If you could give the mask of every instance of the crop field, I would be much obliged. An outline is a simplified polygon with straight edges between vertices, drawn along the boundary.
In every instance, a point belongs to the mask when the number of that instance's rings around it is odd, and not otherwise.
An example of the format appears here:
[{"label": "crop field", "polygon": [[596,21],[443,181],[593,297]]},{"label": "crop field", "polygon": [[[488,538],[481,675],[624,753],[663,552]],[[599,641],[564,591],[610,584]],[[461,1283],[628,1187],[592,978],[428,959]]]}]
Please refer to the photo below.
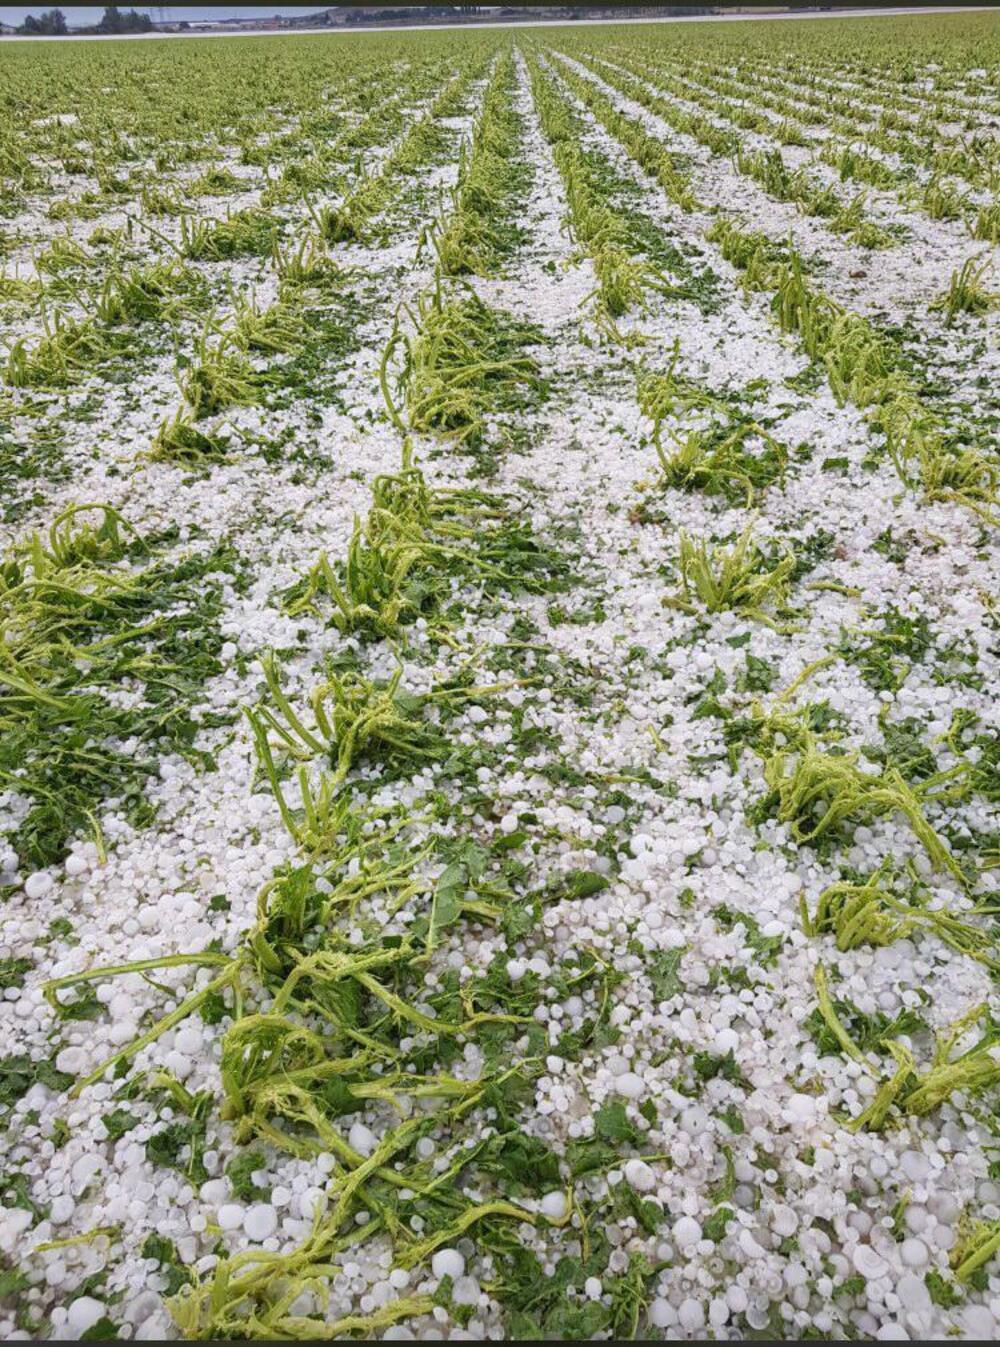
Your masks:
[{"label": "crop field", "polygon": [[178,41],[8,44],[0,52],[0,1330],[4,1339],[993,1339],[1000,1331],[1000,737],[1000,354],[1000,14],[478,30]]}]

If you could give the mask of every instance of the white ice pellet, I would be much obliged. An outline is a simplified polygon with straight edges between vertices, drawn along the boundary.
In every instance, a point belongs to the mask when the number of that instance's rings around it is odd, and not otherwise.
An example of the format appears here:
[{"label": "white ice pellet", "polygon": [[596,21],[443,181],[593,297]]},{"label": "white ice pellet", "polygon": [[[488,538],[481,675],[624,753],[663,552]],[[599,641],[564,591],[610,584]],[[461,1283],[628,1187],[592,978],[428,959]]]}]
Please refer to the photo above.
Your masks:
[{"label": "white ice pellet", "polygon": [[351,1147],[357,1151],[363,1156],[368,1157],[378,1144],[376,1135],[364,1124],[356,1121],[351,1125],[348,1135],[348,1141]]},{"label": "white ice pellet", "polygon": [[854,1251],[852,1258],[853,1265],[857,1273],[869,1281],[881,1278],[888,1270],[888,1264],[869,1244],[859,1243]]},{"label": "white ice pellet", "polygon": [[435,1252],[431,1261],[431,1266],[434,1276],[439,1279],[449,1275],[455,1281],[464,1274],[465,1266],[465,1260],[463,1256],[456,1248],[444,1248]]},{"label": "white ice pellet", "polygon": [[656,1186],[656,1176],[651,1167],[644,1161],[640,1159],[629,1159],[624,1166],[625,1179],[634,1190],[643,1193],[651,1192]]},{"label": "white ice pellet", "polygon": [[326,1209],[328,1202],[326,1191],[317,1187],[309,1187],[299,1195],[299,1210],[303,1219],[311,1222]]},{"label": "white ice pellet", "polygon": [[931,1299],[929,1291],[923,1277],[912,1273],[908,1273],[899,1278],[895,1286],[895,1292],[904,1309],[913,1312],[923,1312],[931,1307]]},{"label": "white ice pellet", "polygon": [[69,1221],[73,1215],[77,1205],[70,1195],[62,1195],[53,1199],[50,1205],[49,1216],[54,1225],[62,1225]]},{"label": "white ice pellet", "polygon": [[0,1209],[0,1243],[4,1243],[15,1238],[30,1227],[33,1221],[33,1216],[31,1211],[22,1208]]},{"label": "white ice pellet", "polygon": [[540,1208],[543,1214],[552,1221],[561,1221],[565,1217],[568,1207],[566,1194],[560,1190],[554,1190],[544,1195],[540,1202]]},{"label": "white ice pellet", "polygon": [[69,1335],[73,1338],[78,1338],[97,1323],[105,1315],[106,1307],[102,1302],[90,1296],[82,1295],[71,1301],[67,1309],[66,1327]]},{"label": "white ice pellet", "polygon": [[47,872],[39,871],[28,876],[24,883],[24,890],[27,897],[33,900],[40,899],[46,896],[53,887],[53,879]]},{"label": "white ice pellet", "polygon": [[903,1152],[900,1161],[900,1166],[907,1177],[915,1182],[919,1182],[925,1179],[930,1171],[930,1163],[926,1156],[920,1152],[908,1150]]},{"label": "white ice pellet", "polygon": [[217,1206],[225,1202],[230,1193],[229,1183],[223,1179],[209,1179],[199,1188],[199,1196],[205,1203]]},{"label": "white ice pellet", "polygon": [[260,1203],[252,1206],[246,1211],[243,1222],[243,1229],[248,1238],[256,1242],[261,1242],[271,1236],[277,1228],[278,1221],[277,1212],[270,1204]]},{"label": "white ice pellet", "polygon": [[789,1098],[785,1110],[787,1116],[790,1122],[797,1124],[805,1124],[814,1120],[816,1109],[816,1102],[811,1096],[799,1093],[793,1093]]},{"label": "white ice pellet", "polygon": [[677,1323],[678,1319],[677,1310],[667,1299],[659,1298],[651,1302],[648,1312],[650,1323],[657,1328],[667,1328]]},{"label": "white ice pellet", "polygon": [[204,1042],[204,1036],[200,1029],[193,1025],[186,1025],[178,1030],[175,1039],[175,1046],[178,1051],[188,1056],[194,1056],[202,1050]]},{"label": "white ice pellet", "polygon": [[794,1234],[798,1227],[798,1218],[795,1212],[790,1206],[783,1204],[778,1204],[772,1208],[770,1215],[771,1228],[779,1235],[783,1237],[789,1237]]},{"label": "white ice pellet", "polygon": [[719,1327],[726,1323],[730,1315],[730,1309],[725,1299],[718,1296],[712,1299],[709,1305],[708,1317],[711,1324],[715,1327]]},{"label": "white ice pellet", "polygon": [[78,1075],[86,1069],[87,1056],[83,1048],[70,1046],[60,1050],[56,1056],[55,1062],[57,1070],[73,1075]]},{"label": "white ice pellet", "polygon": [[698,1242],[702,1236],[702,1228],[699,1222],[690,1216],[682,1216],[674,1224],[672,1234],[674,1242],[682,1251],[686,1251]]},{"label": "white ice pellet", "polygon": [[106,1166],[102,1155],[93,1152],[89,1152],[79,1157],[74,1163],[71,1172],[72,1179],[74,1186],[78,1192],[86,1188],[94,1178]]},{"label": "white ice pellet", "polygon": [[735,1052],[739,1044],[739,1036],[735,1031],[729,1028],[723,1028],[716,1033],[713,1046],[713,1050],[716,1056],[724,1057],[731,1052]]},{"label": "white ice pellet", "polygon": [[749,1299],[744,1287],[733,1284],[726,1289],[726,1301],[731,1311],[735,1314],[741,1314],[745,1312],[749,1303]]},{"label": "white ice pellet", "polygon": [[678,1319],[681,1327],[691,1334],[705,1325],[705,1313],[701,1304],[695,1299],[688,1297],[683,1300],[678,1309]]},{"label": "white ice pellet", "polygon": [[190,1075],[193,1068],[193,1063],[187,1055],[177,1050],[173,1050],[166,1054],[165,1063],[168,1070],[180,1080],[184,1080]]},{"label": "white ice pellet", "polygon": [[616,1078],[614,1083],[616,1092],[626,1098],[639,1099],[645,1094],[646,1086],[642,1078],[634,1072],[627,1071]]},{"label": "white ice pellet", "polygon": [[906,1266],[916,1268],[924,1266],[929,1260],[929,1252],[926,1245],[922,1240],[915,1238],[908,1238],[903,1240],[900,1246],[900,1255],[903,1262]]},{"label": "white ice pellet", "polygon": [[997,1322],[991,1309],[984,1305],[968,1305],[962,1312],[962,1322],[967,1338],[984,1342],[996,1340]]},{"label": "white ice pellet", "polygon": [[456,1304],[465,1305],[478,1305],[480,1294],[480,1284],[473,1276],[459,1276],[454,1282],[452,1297]]}]

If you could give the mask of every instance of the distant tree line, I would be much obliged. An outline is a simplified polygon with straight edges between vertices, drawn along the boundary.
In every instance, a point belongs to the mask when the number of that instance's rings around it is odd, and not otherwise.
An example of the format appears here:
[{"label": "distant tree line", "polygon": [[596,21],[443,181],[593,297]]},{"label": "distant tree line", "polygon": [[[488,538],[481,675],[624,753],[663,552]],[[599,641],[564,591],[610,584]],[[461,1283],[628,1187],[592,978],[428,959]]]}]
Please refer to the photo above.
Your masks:
[{"label": "distant tree line", "polygon": [[[98,25],[78,30],[82,32],[104,34],[122,34],[149,32],[154,25],[148,15],[132,9],[121,11],[117,5],[107,5]],[[36,36],[60,36],[69,34],[65,18],[61,10],[53,9],[38,16],[28,15],[18,31],[21,35]]]},{"label": "distant tree line", "polygon": [[120,11],[116,5],[107,5],[100,23],[96,27],[95,31],[99,33],[123,33],[146,32],[151,30],[153,26],[152,22],[147,14],[140,13],[133,9],[126,11]]},{"label": "distant tree line", "polygon": [[38,16],[28,15],[21,26],[17,31],[21,34],[28,35],[65,35],[67,31],[65,18],[61,10],[54,9]]}]

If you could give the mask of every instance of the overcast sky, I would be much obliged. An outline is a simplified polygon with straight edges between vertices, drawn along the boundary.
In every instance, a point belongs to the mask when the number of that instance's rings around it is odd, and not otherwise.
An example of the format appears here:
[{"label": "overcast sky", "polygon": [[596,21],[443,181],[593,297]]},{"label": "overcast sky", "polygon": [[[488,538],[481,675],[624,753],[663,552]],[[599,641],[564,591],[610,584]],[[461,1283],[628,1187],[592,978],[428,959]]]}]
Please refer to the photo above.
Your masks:
[{"label": "overcast sky", "polygon": [[[166,5],[132,4],[127,0],[118,7],[126,10],[130,8],[149,13],[154,20],[195,19],[239,18],[257,13],[299,16],[322,11],[326,5],[290,5],[274,0],[274,5]],[[58,0],[42,0],[42,3],[23,5],[0,5],[0,22],[19,26],[28,14],[38,15],[50,9],[59,7]],[[84,26],[98,22],[103,14],[104,5],[67,5],[64,9],[68,25],[72,27]]]}]

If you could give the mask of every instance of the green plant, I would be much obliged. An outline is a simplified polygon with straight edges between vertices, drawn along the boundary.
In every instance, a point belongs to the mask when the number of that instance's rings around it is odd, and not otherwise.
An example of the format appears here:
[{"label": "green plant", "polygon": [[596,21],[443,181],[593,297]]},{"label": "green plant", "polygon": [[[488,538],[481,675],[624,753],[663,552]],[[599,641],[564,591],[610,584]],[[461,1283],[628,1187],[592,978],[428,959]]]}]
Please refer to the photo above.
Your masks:
[{"label": "green plant", "polygon": [[764,778],[769,794],[762,808],[773,803],[778,821],[789,824],[795,841],[813,845],[851,819],[861,820],[899,813],[905,818],[933,864],[965,883],[965,877],[958,863],[928,821],[923,802],[948,798],[948,786],[942,793],[935,790],[943,783],[935,775],[912,788],[893,765],[878,773],[861,768],[857,753],[824,751],[804,721],[784,718],[771,724],[763,747]]},{"label": "green plant", "polygon": [[512,104],[515,82],[514,59],[508,53],[499,62],[483,101],[482,109],[473,130],[471,150],[467,155],[464,145],[459,161],[458,183],[452,195],[452,211],[434,232],[433,241],[442,272],[450,276],[495,274],[521,241],[523,232],[514,221],[514,213],[525,204],[529,170],[520,152],[521,122]]},{"label": "green plant", "polygon": [[[833,934],[839,951],[847,951],[862,945],[887,945],[921,931],[935,934],[950,947],[992,967],[998,966],[989,932],[941,908],[928,908],[897,897],[885,885],[891,866],[885,864],[863,883],[841,882],[828,887],[820,894],[814,911],[810,916],[804,899],[800,900],[803,927],[809,935]],[[981,914],[991,916],[993,909],[987,907]]]},{"label": "green plant", "polygon": [[306,329],[301,312],[281,300],[262,310],[258,307],[254,297],[234,296],[234,315],[231,338],[234,345],[245,352],[286,353],[297,348],[303,341]]},{"label": "green plant", "polygon": [[622,248],[612,244],[605,244],[591,254],[598,285],[593,293],[599,300],[598,311],[613,320],[636,308],[647,310],[647,296],[650,292],[671,293],[676,289],[664,276],[660,270],[644,259],[632,257]]},{"label": "green plant", "polygon": [[840,312],[835,317],[823,342],[823,358],[831,389],[840,405],[850,402],[862,408],[884,402],[892,385],[893,359],[885,344],[867,321],[852,314]]},{"label": "green plant", "polygon": [[97,366],[117,354],[121,348],[120,342],[91,319],[76,320],[67,318],[58,311],[51,318],[43,312],[44,335],[32,348],[25,337],[17,338],[8,352],[5,370],[5,380],[11,387],[60,387],[73,383],[94,372]]},{"label": "green plant", "polygon": [[949,1261],[958,1281],[964,1283],[969,1282],[995,1255],[1000,1248],[1000,1221],[992,1220],[976,1222],[955,1245],[949,1257]]},{"label": "green plant", "polygon": [[[29,803],[14,839],[19,850],[35,868],[57,862],[73,834],[85,829],[101,841],[95,811],[105,794],[119,794],[135,827],[149,818],[141,787],[156,762],[149,757],[154,749],[176,751],[198,762],[191,746],[196,728],[189,709],[201,698],[205,678],[218,671],[218,586],[205,578],[215,569],[233,565],[224,552],[170,563],[152,556],[117,511],[106,505],[73,505],[55,518],[45,535],[36,533],[14,547],[0,564],[0,618],[6,638],[0,645],[0,780]],[[125,684],[141,691],[141,696],[120,704],[115,694]],[[131,739],[136,749],[130,755],[118,747]]]},{"label": "green plant", "polygon": [[972,236],[976,239],[995,244],[1000,241],[1000,202],[994,202],[987,205],[980,206],[977,211],[971,228]]},{"label": "green plant", "polygon": [[765,604],[775,603],[780,608],[787,598],[791,577],[796,565],[794,554],[787,551],[775,561],[769,558],[752,537],[752,525],[748,525],[731,549],[715,548],[703,540],[695,542],[681,530],[678,562],[682,580],[682,596],[667,596],[663,604],[692,613],[699,612],[698,606],[690,602],[693,595],[710,614],[728,610],[739,611],[771,626],[775,625],[774,620],[762,610]]},{"label": "green plant", "polygon": [[[920,1072],[910,1047],[890,1039],[885,1044],[896,1063],[896,1073],[879,1087],[870,1104],[848,1124],[849,1131],[864,1129],[878,1130],[886,1125],[893,1107],[898,1106],[910,1115],[923,1116],[937,1109],[957,1091],[973,1094],[981,1092],[1000,1082],[1000,1063],[991,1055],[998,1038],[986,1005],[979,1005],[937,1034],[931,1065]],[[954,1055],[955,1049],[968,1032],[981,1022],[985,1025],[981,1038],[958,1056]]]},{"label": "green plant", "polygon": [[[263,660],[266,685],[275,711],[265,701],[248,713],[259,753],[277,798],[282,798],[266,735],[274,734],[285,752],[304,760],[329,751],[337,771],[324,785],[325,799],[338,787],[359,755],[366,752],[388,760],[434,754],[436,741],[428,725],[420,718],[421,699],[400,690],[400,670],[384,686],[355,674],[342,676],[332,673],[328,681],[317,686],[310,695],[310,705],[316,728],[308,729],[281,689],[278,667],[272,655]],[[288,817],[287,805],[282,812]]]},{"label": "green plant", "polygon": [[373,501],[364,525],[357,518],[344,565],[339,572],[324,553],[305,578],[290,589],[284,602],[292,615],[313,608],[321,595],[333,602],[332,621],[340,631],[377,638],[394,635],[402,624],[436,608],[449,595],[454,578],[472,581],[488,590],[549,588],[564,569],[560,559],[538,547],[525,527],[506,520],[503,499],[468,489],[430,489],[420,470],[407,465],[400,474],[375,479]]},{"label": "green plant", "polygon": [[987,521],[995,523],[1000,519],[1000,470],[976,448],[954,450],[939,437],[931,436],[922,439],[917,448],[919,482],[928,500],[954,500],[982,515]]},{"label": "green plant", "polygon": [[982,282],[984,275],[991,270],[992,263],[988,257],[978,259],[970,258],[952,274],[948,292],[930,305],[932,310],[943,309],[945,313],[945,325],[950,327],[959,313],[978,315],[986,312],[1000,302],[1000,295],[987,291]]},{"label": "green plant", "polygon": [[134,267],[126,270],[114,266],[110,269],[99,292],[94,308],[94,316],[98,321],[112,326],[150,320],[173,320],[190,310],[192,297],[201,291],[199,279],[180,261],[152,263],[144,268]]},{"label": "green plant", "polygon": [[179,380],[180,388],[194,420],[200,420],[234,405],[250,405],[258,400],[263,381],[260,375],[255,373],[243,355],[227,349],[232,338],[225,337],[214,347],[209,345],[207,326],[195,343],[194,356],[181,365]]},{"label": "green plant", "polygon": [[222,195],[237,191],[246,190],[247,184],[244,180],[225,167],[213,166],[191,182],[187,190],[194,195]]},{"label": "green plant", "polygon": [[294,249],[291,245],[283,249],[277,242],[272,255],[273,264],[280,281],[283,292],[294,292],[304,288],[338,286],[345,280],[345,273],[323,250],[321,241],[317,236],[305,235]]},{"label": "green plant", "polygon": [[392,418],[399,428],[405,428],[389,389],[388,370],[396,351],[402,349],[402,367],[397,377],[397,389],[405,395],[408,425],[414,431],[440,434],[473,445],[481,440],[488,411],[525,409],[548,391],[535,362],[523,349],[537,337],[534,328],[488,307],[471,292],[464,298],[449,298],[439,283],[432,292],[419,298],[416,313],[409,315],[416,331],[413,336],[405,335],[397,321],[382,358],[381,387]]},{"label": "green plant", "polygon": [[964,213],[966,204],[953,187],[942,181],[936,173],[924,187],[919,198],[924,210],[931,219],[940,220],[949,220],[960,219]]},{"label": "green plant", "polygon": [[164,418],[151,444],[149,456],[152,461],[166,461],[195,466],[224,460],[229,450],[229,441],[227,437],[202,431],[192,422],[188,413],[182,408],[171,418]]},{"label": "green plant", "polygon": [[216,222],[193,220],[186,215],[181,216],[180,244],[182,253],[191,259],[206,261],[223,261],[246,256],[269,256],[275,248],[281,228],[280,221],[259,208],[251,207],[228,215],[225,219]]},{"label": "green plant", "polygon": [[726,411],[726,404],[693,381],[678,374],[677,369],[680,358],[680,341],[676,338],[666,371],[658,372],[641,365],[637,372],[637,395],[641,411],[653,421],[654,440],[658,443],[663,422],[668,417],[699,409]]},{"label": "green plant", "polygon": [[[688,490],[703,490],[736,499],[743,495],[748,505],[753,501],[755,494],[783,476],[788,460],[787,450],[756,422],[748,419],[738,419],[703,429],[686,432],[683,437],[674,435],[674,451],[667,453],[656,433],[656,447],[664,486]],[[756,438],[764,442],[763,452],[753,452],[747,442]]]},{"label": "green plant", "polygon": [[139,199],[143,214],[164,217],[175,217],[192,212],[192,208],[182,197],[178,191],[147,186],[142,189]]},{"label": "green plant", "polygon": [[705,233],[706,241],[718,243],[722,257],[743,273],[745,289],[770,287],[780,258],[780,253],[768,236],[759,231],[744,231],[732,220],[720,214]]}]

